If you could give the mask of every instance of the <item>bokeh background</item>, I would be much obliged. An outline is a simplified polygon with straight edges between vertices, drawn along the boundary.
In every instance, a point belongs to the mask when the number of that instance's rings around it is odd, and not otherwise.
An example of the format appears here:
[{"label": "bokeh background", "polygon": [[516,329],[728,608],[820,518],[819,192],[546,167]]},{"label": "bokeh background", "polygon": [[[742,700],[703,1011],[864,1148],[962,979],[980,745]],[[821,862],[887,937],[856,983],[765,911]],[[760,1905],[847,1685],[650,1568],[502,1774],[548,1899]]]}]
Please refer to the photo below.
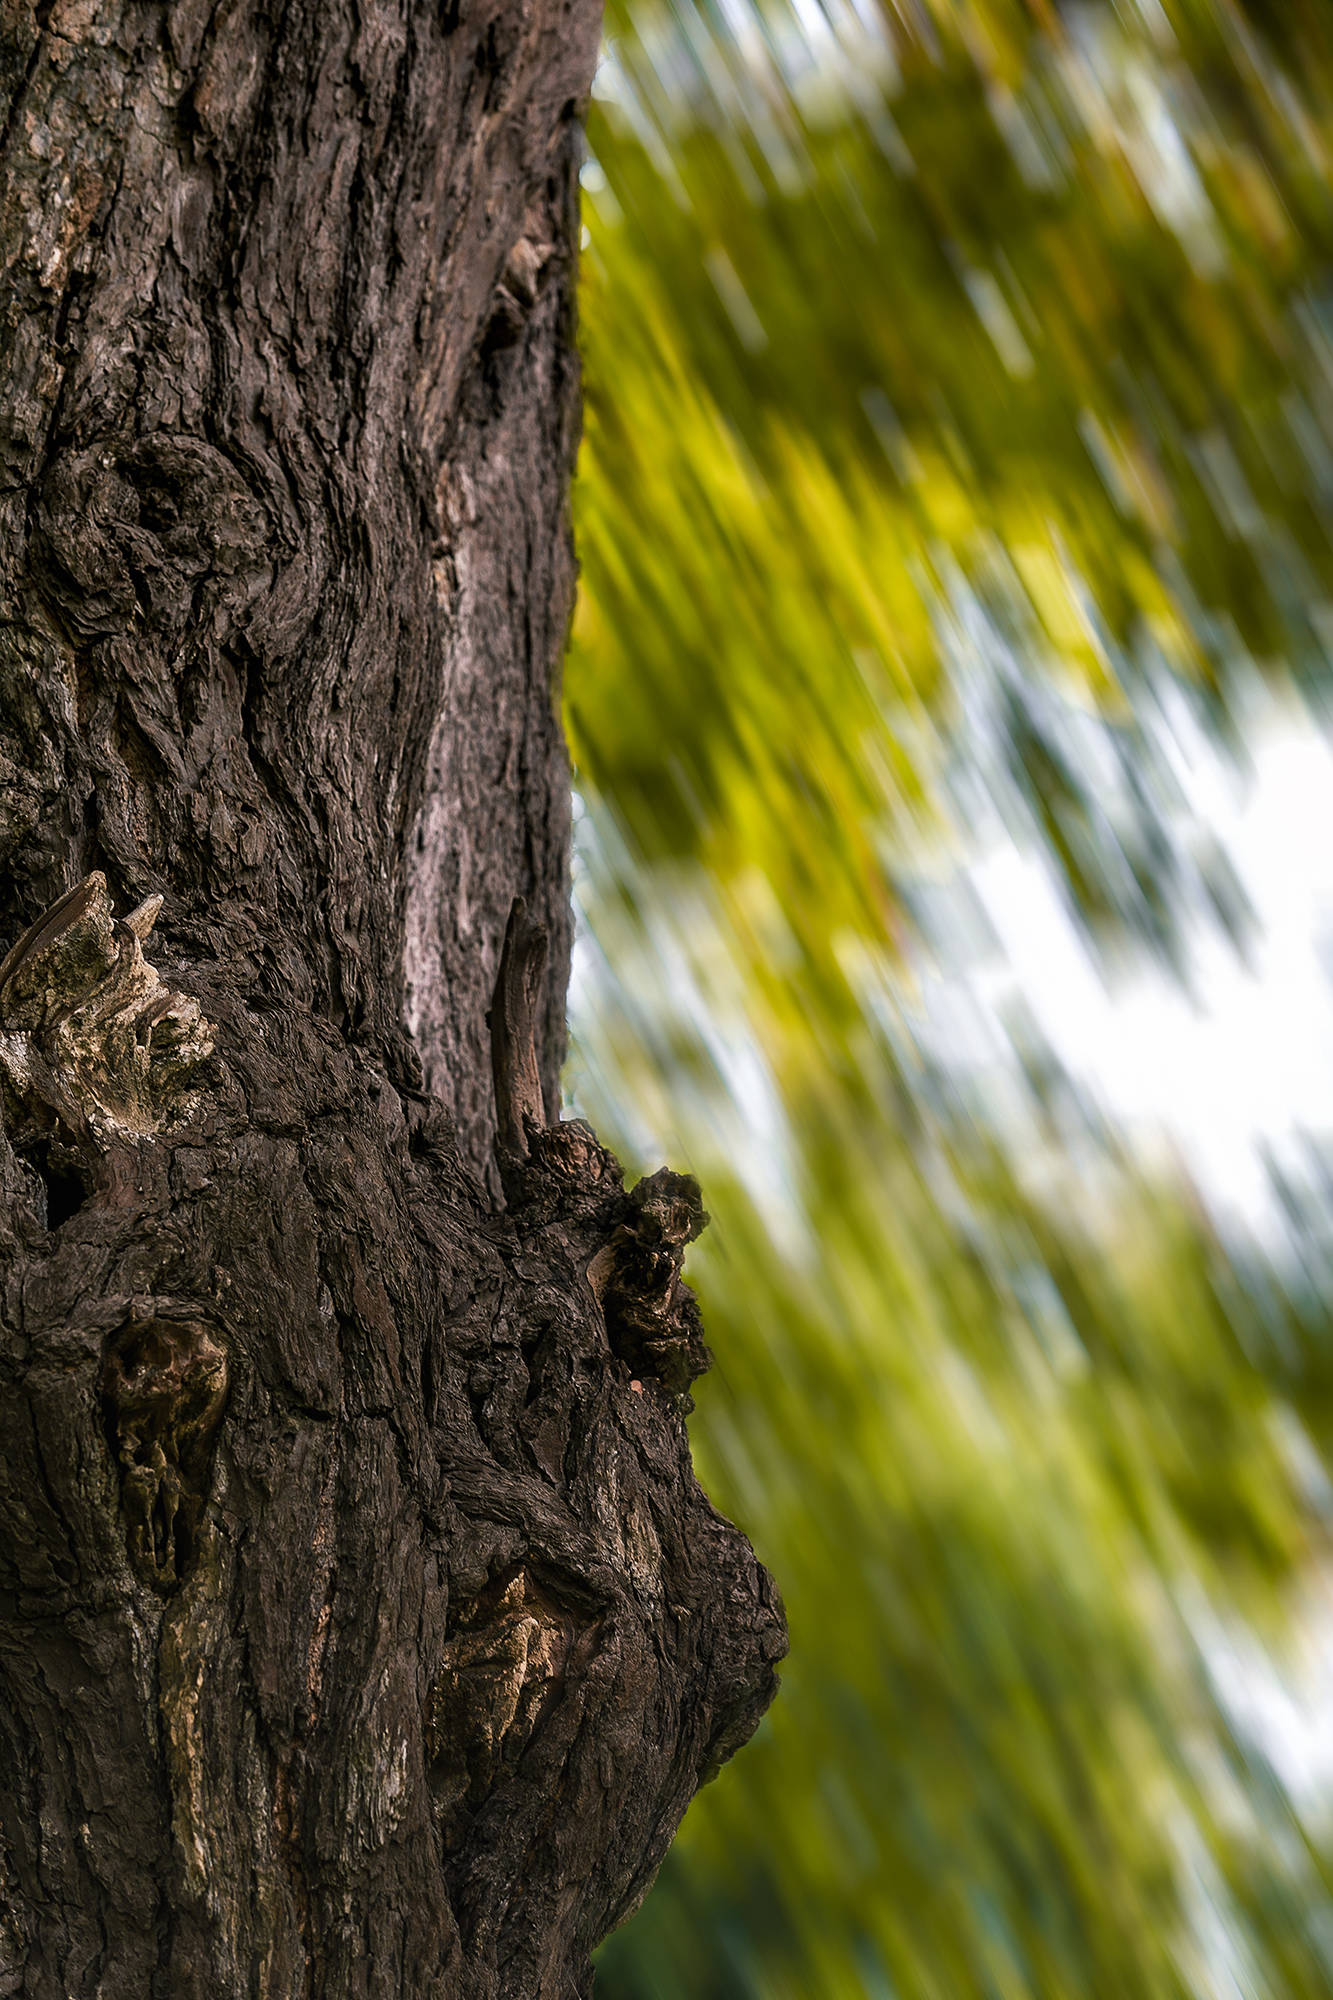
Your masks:
[{"label": "bokeh background", "polygon": [[568,1096],[638,1172],[668,1161],[698,1172],[714,1222],[690,1261],[716,1359],[691,1426],[702,1478],[781,1580],[793,1638],[782,1694],[754,1743],[699,1797],[648,1901],[599,1956],[603,2000],[1240,2000],[1333,1993],[1333,1150],[1333,764],[1325,725],[1333,644],[1333,8],[1324,0],[612,0],[584,170],[586,430],[576,505],[583,578],[565,690],[577,785],[578,946]]}]

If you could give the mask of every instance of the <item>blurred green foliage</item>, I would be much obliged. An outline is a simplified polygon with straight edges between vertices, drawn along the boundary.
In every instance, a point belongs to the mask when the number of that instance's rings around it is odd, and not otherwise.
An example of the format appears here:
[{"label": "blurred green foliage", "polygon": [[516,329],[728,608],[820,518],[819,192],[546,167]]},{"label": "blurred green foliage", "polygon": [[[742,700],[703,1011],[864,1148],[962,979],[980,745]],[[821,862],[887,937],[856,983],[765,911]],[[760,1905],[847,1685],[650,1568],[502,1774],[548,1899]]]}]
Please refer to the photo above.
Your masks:
[{"label": "blurred green foliage", "polygon": [[1221,738],[1240,730],[1248,681],[1284,678],[1321,701],[1332,631],[1328,502],[1333,486],[1333,11],[1197,0],[1088,5],[616,0],[590,133],[584,307],[588,418],[576,512],[584,578],[566,687],[581,801],[577,886],[586,932],[575,992],[574,1096],[630,1161],[692,1164],[715,1220],[691,1264],[718,1359],[692,1427],[704,1483],[748,1529],[786,1591],[794,1645],[782,1696],[757,1740],[701,1798],[643,1911],[601,1954],[598,1990],[613,2000],[944,2000],[1214,1995],[1325,1996],[1333,1987],[1328,1786],[1297,1787],[1243,1711],[1295,1671],[1327,1561],[1333,1417],[1332,1293],[1317,1218],[1300,1217],[1305,1270],[1227,1242],[1185,1192],[1145,1185],[1096,1116],[1035,1065],[1024,1144],[985,1124],[916,1046],[903,996],[915,877],[955,847],[980,782],[1044,844],[1078,919],[1108,953],[1135,942],[1187,973],[1181,915],[1192,894],[1243,935],[1226,871],[1180,850],[1153,766],[1162,686],[1184,686]]}]

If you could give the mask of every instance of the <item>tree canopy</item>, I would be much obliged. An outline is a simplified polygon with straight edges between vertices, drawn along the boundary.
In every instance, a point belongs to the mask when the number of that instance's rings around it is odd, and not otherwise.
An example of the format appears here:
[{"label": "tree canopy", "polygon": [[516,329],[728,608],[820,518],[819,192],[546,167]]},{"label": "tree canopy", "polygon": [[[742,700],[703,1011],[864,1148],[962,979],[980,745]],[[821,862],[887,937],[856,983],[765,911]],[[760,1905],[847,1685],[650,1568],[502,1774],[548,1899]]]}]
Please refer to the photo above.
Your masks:
[{"label": "tree canopy", "polygon": [[1038,1045],[1023,1048],[1029,1092],[1022,1124],[993,1119],[915,1032],[912,972],[929,949],[928,892],[988,813],[1040,850],[1106,973],[1147,958],[1188,982],[1191,927],[1207,920],[1245,950],[1248,915],[1223,853],[1180,806],[1162,744],[1176,702],[1228,753],[1241,753],[1260,689],[1322,715],[1330,645],[1333,25],[1319,6],[1137,0],[1137,5],[638,3],[611,9],[584,173],[586,432],[577,507],[583,581],[565,693],[580,796],[574,1098],[631,1158],[683,1157],[700,1173],[714,1224],[691,1259],[717,1359],[693,1426],[709,1490],[744,1524],[786,1591],[794,1646],[782,1697],[755,1746],[698,1801],[654,1895],[600,1959],[610,2000],[1245,1994],[1321,1996],[1330,1980],[1328,1789],[1295,1783],[1251,1711],[1291,1695],[1326,1571],[1333,1376],[1327,1236],[1295,1205],[1280,1248],[1229,1233],[1184,1183],[1150,1176]]}]

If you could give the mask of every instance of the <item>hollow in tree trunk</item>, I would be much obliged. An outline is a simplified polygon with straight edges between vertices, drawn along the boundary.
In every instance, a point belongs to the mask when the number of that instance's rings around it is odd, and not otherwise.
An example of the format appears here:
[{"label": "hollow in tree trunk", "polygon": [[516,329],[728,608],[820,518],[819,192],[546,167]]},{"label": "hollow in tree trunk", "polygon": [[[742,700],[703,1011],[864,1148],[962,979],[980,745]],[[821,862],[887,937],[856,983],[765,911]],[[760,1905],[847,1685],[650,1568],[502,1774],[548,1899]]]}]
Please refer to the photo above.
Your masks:
[{"label": "hollow in tree trunk", "polygon": [[568,777],[554,694],[573,586],[566,503],[579,415],[572,329],[580,123],[598,32],[588,0],[46,1],[0,11],[0,1071],[0,1995],[141,1996],[571,1996],[588,1992],[590,1948],[642,1895],[695,1788],[755,1727],[784,1641],[778,1602],[742,1536],[713,1512],[692,1479],[683,1417],[704,1350],[680,1258],[704,1219],[693,1182],[663,1170],[626,1194],[616,1164],[584,1127],[555,1123],[567,960]]}]

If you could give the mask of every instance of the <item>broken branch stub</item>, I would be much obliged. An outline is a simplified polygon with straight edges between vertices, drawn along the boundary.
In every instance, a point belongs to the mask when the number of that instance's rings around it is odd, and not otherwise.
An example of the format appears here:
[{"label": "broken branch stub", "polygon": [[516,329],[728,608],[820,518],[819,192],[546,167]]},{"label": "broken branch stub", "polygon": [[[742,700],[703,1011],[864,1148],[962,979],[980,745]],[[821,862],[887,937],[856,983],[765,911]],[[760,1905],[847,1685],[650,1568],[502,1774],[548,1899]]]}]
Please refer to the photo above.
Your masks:
[{"label": "broken branch stub", "polygon": [[212,1030],[195,1000],[168,987],[142,952],[163,900],[153,895],[122,920],[114,917],[104,873],[95,871],[29,926],[0,964],[0,1071],[16,1127],[49,1132],[55,1125],[104,1149],[120,1137],[149,1137],[186,1114],[194,1101],[190,1088],[195,1070],[213,1052]]},{"label": "broken branch stub", "polygon": [[709,1221],[694,1178],[663,1167],[625,1193],[621,1165],[582,1120],[545,1122],[535,1049],[537,1014],[546,949],[546,930],[531,921],[521,897],[511,908],[490,1017],[501,1177],[509,1204],[534,1222],[539,1216],[582,1248],[582,1266],[604,1321],[608,1344],[636,1378],[651,1376],[673,1395],[687,1400],[690,1383],[710,1365],[698,1306],[681,1273],[685,1250]]},{"label": "broken branch stub", "polygon": [[710,1366],[698,1304],[682,1275],[685,1250],[709,1222],[696,1180],[665,1167],[639,1181],[626,1199],[623,1219],[588,1275],[600,1295],[611,1345],[638,1376],[653,1376],[674,1394],[685,1395],[691,1382]]}]

